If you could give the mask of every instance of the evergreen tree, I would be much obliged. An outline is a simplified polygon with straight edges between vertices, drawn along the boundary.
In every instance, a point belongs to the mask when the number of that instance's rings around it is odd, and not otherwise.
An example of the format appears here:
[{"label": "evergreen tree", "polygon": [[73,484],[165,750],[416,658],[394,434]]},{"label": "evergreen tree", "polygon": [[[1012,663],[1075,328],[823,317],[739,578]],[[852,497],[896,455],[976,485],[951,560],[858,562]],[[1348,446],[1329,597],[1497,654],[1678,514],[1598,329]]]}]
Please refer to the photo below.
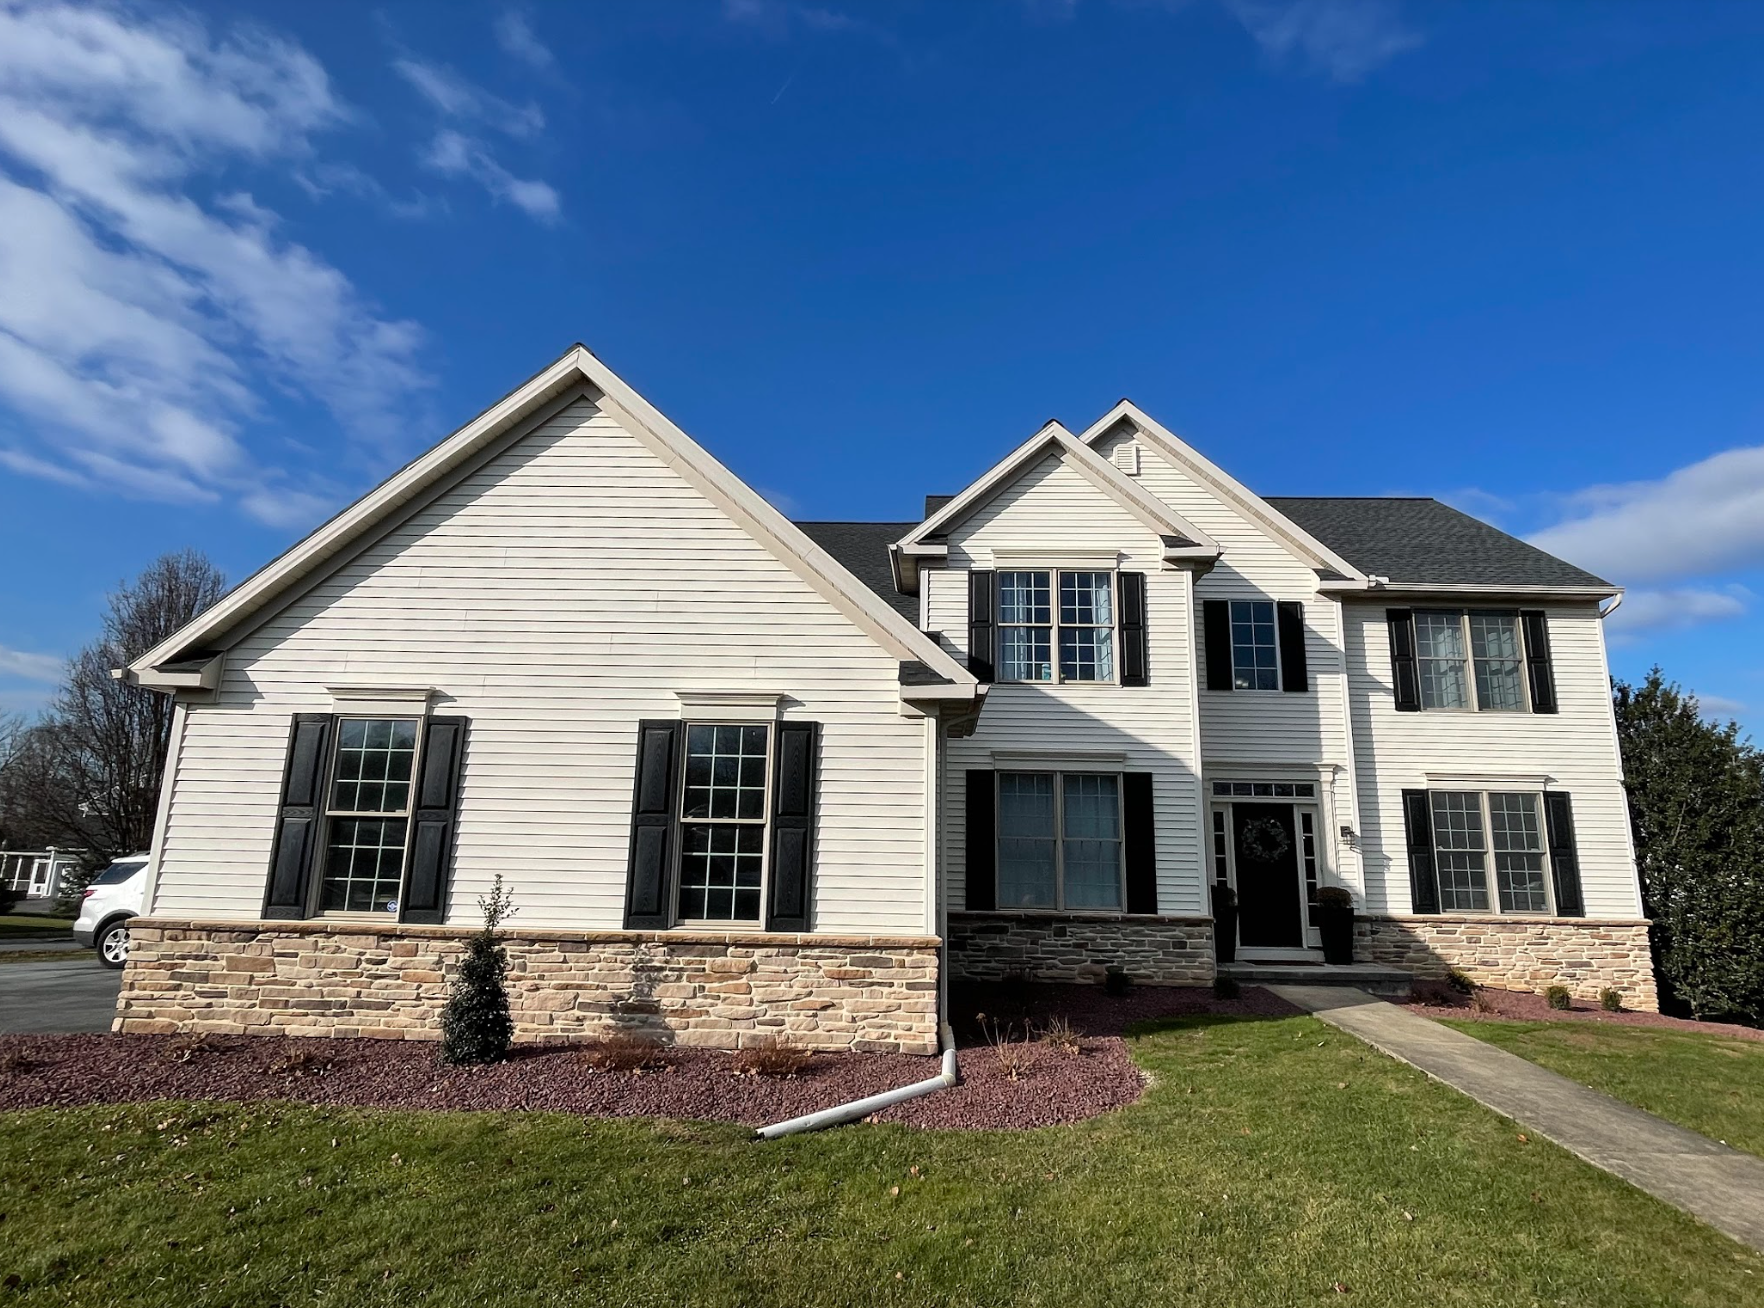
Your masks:
[{"label": "evergreen tree", "polygon": [[1716,725],[1704,719],[1695,697],[1666,682],[1656,666],[1640,688],[1615,682],[1614,699],[1625,781],[1657,976],[1664,1004],[1682,1006],[1699,1018],[1724,1016],[1764,1022],[1764,755],[1740,738],[1738,724]]},{"label": "evergreen tree", "polygon": [[505,1059],[512,1042],[513,1027],[505,981],[508,967],[507,951],[497,941],[496,929],[514,910],[499,873],[490,892],[478,900],[485,926],[471,938],[454,979],[448,1002],[442,1014],[442,1057],[451,1064],[487,1064]]}]

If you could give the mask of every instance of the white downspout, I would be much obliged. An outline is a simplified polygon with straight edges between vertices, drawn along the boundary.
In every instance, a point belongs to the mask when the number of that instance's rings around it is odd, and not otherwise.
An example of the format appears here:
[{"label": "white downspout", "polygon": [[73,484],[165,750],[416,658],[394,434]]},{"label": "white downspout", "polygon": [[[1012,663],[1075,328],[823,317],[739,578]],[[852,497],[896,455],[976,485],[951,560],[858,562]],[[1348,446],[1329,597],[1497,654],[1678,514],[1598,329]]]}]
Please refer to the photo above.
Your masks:
[{"label": "white downspout", "polygon": [[956,1049],[952,1029],[945,1022],[940,1029],[943,1046],[942,1069],[939,1075],[916,1083],[760,1128],[755,1132],[759,1139],[770,1140],[797,1133],[822,1129],[863,1118],[899,1103],[951,1087],[957,1083]]}]

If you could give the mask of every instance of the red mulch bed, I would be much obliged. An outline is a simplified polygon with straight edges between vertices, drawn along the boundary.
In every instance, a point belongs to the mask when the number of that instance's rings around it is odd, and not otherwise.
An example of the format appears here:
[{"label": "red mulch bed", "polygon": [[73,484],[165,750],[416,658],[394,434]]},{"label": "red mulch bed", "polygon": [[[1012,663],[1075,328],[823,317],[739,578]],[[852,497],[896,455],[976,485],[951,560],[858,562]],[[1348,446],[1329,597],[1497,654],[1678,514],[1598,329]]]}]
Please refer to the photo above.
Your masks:
[{"label": "red mulch bed", "polygon": [[1479,987],[1475,993],[1485,1006],[1480,1011],[1469,996],[1455,994],[1439,995],[1434,1003],[1407,1002],[1397,1005],[1424,1017],[1447,1017],[1456,1020],[1539,1021],[1586,1022],[1605,1025],[1661,1028],[1741,1039],[1764,1040],[1764,1029],[1724,1023],[1695,1021],[1648,1012],[1609,1012],[1580,1000],[1569,1010],[1551,1009],[1541,994]]},{"label": "red mulch bed", "polygon": [[[894,1054],[821,1054],[798,1077],[772,1078],[738,1074],[725,1051],[668,1048],[663,1068],[630,1073],[590,1068],[579,1046],[519,1046],[506,1063],[467,1069],[444,1065],[433,1042],[262,1036],[208,1037],[194,1050],[188,1037],[136,1035],[0,1035],[0,1110],[162,1100],[291,1101],[316,1105],[427,1110],[544,1110],[613,1117],[646,1116],[715,1120],[759,1126],[935,1076],[941,1065],[935,1057]],[[1146,987],[1112,998],[1095,986],[976,986],[956,995],[955,1014],[965,1030],[979,1011],[1013,1024],[1018,1042],[1026,1019],[1038,1025],[1054,1014],[1065,1016],[1082,1036],[1076,1054],[1035,1043],[1023,1047],[1015,1080],[976,1031],[958,1034],[959,1085],[889,1109],[880,1119],[935,1129],[1020,1129],[1072,1123],[1135,1102],[1145,1085],[1120,1033],[1132,1022],[1173,1014],[1283,1016],[1297,1011],[1260,989],[1246,989],[1238,1000],[1218,1001],[1205,991]]]}]

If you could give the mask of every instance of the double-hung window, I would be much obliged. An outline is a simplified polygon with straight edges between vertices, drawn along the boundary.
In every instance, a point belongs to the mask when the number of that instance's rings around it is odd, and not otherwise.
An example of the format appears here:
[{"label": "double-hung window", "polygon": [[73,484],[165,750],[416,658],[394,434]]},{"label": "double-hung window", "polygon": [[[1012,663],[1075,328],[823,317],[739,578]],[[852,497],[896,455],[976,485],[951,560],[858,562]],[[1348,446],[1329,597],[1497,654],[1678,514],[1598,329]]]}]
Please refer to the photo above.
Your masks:
[{"label": "double-hung window", "polygon": [[1034,772],[1001,772],[997,774],[997,841],[998,907],[1120,911],[1123,903],[1123,868],[1120,776],[1113,774]]},{"label": "double-hung window", "polygon": [[1230,604],[1230,618],[1233,688],[1237,690],[1261,690],[1278,691],[1281,687],[1275,605],[1273,601],[1255,600],[1232,600]]},{"label": "double-hung window", "polygon": [[1499,912],[1547,914],[1550,910],[1545,839],[1537,792],[1432,791],[1429,796],[1441,908],[1448,912],[1485,912],[1490,910],[1489,876],[1491,859],[1494,876],[1494,905]]},{"label": "double-hung window", "polygon": [[1518,613],[1509,611],[1417,610],[1414,615],[1416,656],[1421,707],[1433,709],[1475,709],[1483,711],[1525,711],[1527,707],[1525,668]]},{"label": "double-hung window", "polygon": [[396,912],[403,875],[419,724],[416,719],[339,717],[331,778],[326,797],[326,848],[319,888],[319,909],[323,912]]},{"label": "double-hung window", "polygon": [[1054,681],[1057,669],[1059,681],[1113,681],[1115,677],[1115,609],[1112,572],[1102,571],[1011,570],[998,572],[998,678],[1004,681]]},{"label": "double-hung window", "polygon": [[770,728],[761,724],[687,724],[685,734],[677,918],[682,921],[756,922],[760,921],[767,832]]}]

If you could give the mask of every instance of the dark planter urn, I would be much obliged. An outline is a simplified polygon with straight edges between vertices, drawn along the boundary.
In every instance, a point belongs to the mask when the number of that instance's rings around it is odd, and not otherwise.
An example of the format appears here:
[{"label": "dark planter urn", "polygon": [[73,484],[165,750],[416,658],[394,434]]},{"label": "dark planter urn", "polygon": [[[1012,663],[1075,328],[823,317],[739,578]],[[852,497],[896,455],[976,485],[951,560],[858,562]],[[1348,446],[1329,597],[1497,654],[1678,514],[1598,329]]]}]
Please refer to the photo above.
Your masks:
[{"label": "dark planter urn", "polygon": [[1214,937],[1216,961],[1220,963],[1235,962],[1237,943],[1238,906],[1235,892],[1230,886],[1216,882],[1212,888],[1212,912],[1214,920]]},{"label": "dark planter urn", "polygon": [[1320,900],[1317,909],[1317,919],[1326,965],[1351,965],[1353,960],[1355,914],[1351,901],[1343,903],[1332,898]]}]

